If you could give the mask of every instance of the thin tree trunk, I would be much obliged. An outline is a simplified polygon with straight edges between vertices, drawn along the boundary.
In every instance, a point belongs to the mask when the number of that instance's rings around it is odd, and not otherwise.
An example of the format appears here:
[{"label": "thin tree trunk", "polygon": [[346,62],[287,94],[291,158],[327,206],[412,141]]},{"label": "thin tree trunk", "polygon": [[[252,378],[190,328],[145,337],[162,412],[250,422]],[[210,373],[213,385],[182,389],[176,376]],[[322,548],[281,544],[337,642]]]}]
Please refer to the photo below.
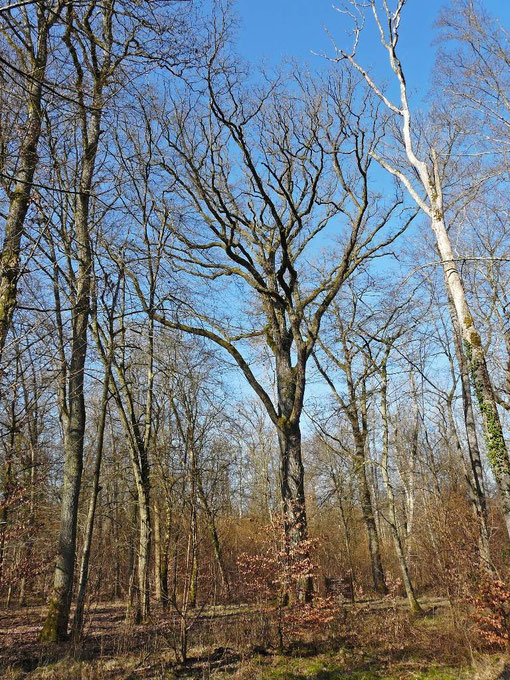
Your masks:
[{"label": "thin tree trunk", "polygon": [[92,257],[89,228],[89,211],[102,114],[101,85],[97,83],[93,100],[94,106],[88,125],[86,109],[81,110],[83,154],[79,185],[74,208],[74,221],[77,257],[78,261],[72,317],[71,353],[67,399],[61,398],[61,416],[64,432],[64,452],[65,458],[62,496],[60,535],[53,590],[50,600],[47,617],[41,635],[41,640],[55,642],[66,638],[71,604],[76,553],[76,539],[78,508],[83,462],[83,450],[86,416],[84,394],[84,373],[88,343],[87,332],[91,305]]},{"label": "thin tree trunk", "polygon": [[197,476],[196,461],[191,429],[190,427],[188,430],[188,450],[190,470],[190,541],[191,569],[189,589],[189,595],[187,601],[188,607],[192,609],[196,608],[198,585],[198,528],[197,487]]},{"label": "thin tree trunk", "polygon": [[129,545],[128,569],[129,575],[127,593],[127,601],[125,619],[126,623],[140,623],[140,613],[139,608],[136,604],[137,599],[136,576],[135,542],[138,538],[138,505],[136,501],[133,501],[133,510],[132,521],[133,535]]},{"label": "thin tree trunk", "polygon": [[105,373],[100,408],[100,416],[98,425],[96,451],[93,474],[93,482],[85,530],[82,559],[80,568],[76,606],[73,624],[73,634],[77,639],[81,636],[83,624],[83,616],[85,599],[89,570],[89,564],[98,494],[100,490],[100,477],[106,421],[110,375],[110,366],[107,366]]},{"label": "thin tree trunk", "polygon": [[171,510],[169,500],[166,504],[165,521],[165,533],[164,544],[161,563],[161,599],[164,611],[168,608],[169,600],[169,587],[168,578],[169,574],[168,571],[170,555],[171,529]]},{"label": "thin tree trunk", "polygon": [[398,526],[397,516],[395,504],[395,498],[389,472],[388,464],[389,452],[389,426],[387,404],[387,376],[386,357],[380,370],[382,379],[381,394],[381,411],[383,427],[383,445],[381,467],[383,479],[387,491],[389,522],[396,553],[410,609],[414,613],[420,613],[422,610],[418,601],[415,595],[414,588],[410,576],[407,561]]},{"label": "thin tree trunk", "polygon": [[364,524],[367,533],[373,583],[375,591],[382,594],[387,594],[387,589],[381,555],[379,536],[377,530],[369,484],[367,476],[367,464],[365,448],[365,438],[359,428],[357,421],[350,418],[355,444],[354,471],[357,483]]},{"label": "thin tree trunk", "polygon": [[219,569],[222,585],[227,595],[230,593],[230,586],[226,569],[225,567],[221,545],[217,529],[214,514],[211,509],[207,500],[200,477],[199,475],[197,482],[198,492],[200,500],[204,508],[207,518],[208,525],[216,561]]},{"label": "thin tree trunk", "polygon": [[162,564],[161,555],[162,551],[161,540],[161,528],[160,513],[158,505],[156,501],[153,506],[154,534],[154,582],[155,598],[158,603],[162,603],[162,595],[163,591],[162,584]]},{"label": "thin tree trunk", "polygon": [[480,558],[483,564],[490,572],[493,568],[490,554],[489,531],[486,495],[484,490],[483,471],[477,435],[471,395],[469,369],[463,349],[459,326],[450,296],[449,305],[453,330],[455,348],[461,381],[464,421],[467,438],[467,446],[469,461],[469,466],[466,462],[455,426],[451,402],[449,406],[449,416],[459,453],[466,472],[466,478],[469,495],[473,510],[479,529],[479,546]]}]

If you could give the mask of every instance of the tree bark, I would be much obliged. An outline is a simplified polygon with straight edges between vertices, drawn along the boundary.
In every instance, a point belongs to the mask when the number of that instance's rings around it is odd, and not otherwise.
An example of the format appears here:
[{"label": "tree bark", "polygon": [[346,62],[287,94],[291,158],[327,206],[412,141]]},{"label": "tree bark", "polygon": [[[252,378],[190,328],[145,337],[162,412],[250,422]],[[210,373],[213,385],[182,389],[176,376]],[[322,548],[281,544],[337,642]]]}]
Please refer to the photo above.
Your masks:
[{"label": "tree bark", "polygon": [[187,602],[189,608],[194,609],[197,603],[198,587],[198,519],[197,472],[196,459],[193,441],[193,434],[190,426],[187,433],[190,476],[190,542],[191,568],[189,590],[189,594]]},{"label": "tree bark", "polygon": [[[43,7],[44,3],[36,3],[37,25],[37,36],[32,45],[27,61],[32,66],[24,84],[24,90],[27,95],[27,118],[24,125],[23,136],[19,152],[14,188],[9,197],[9,205],[5,225],[4,238],[0,255],[0,359],[1,359],[7,335],[10,328],[17,301],[17,286],[20,273],[20,262],[21,242],[25,220],[30,204],[34,176],[38,162],[38,147],[41,134],[42,118],[42,98],[48,59],[48,44],[51,29],[60,14],[60,2],[53,8]],[[28,41],[24,42],[24,46],[29,45]]]},{"label": "tree bark", "polygon": [[457,448],[464,467],[469,496],[475,518],[477,522],[479,531],[479,551],[481,561],[484,567],[490,571],[493,569],[490,551],[487,503],[484,487],[483,472],[472,402],[469,369],[462,345],[458,321],[450,298],[449,303],[453,332],[455,349],[461,381],[461,386],[464,422],[467,438],[468,464],[466,460],[459,439],[453,415],[451,400],[448,406],[450,423],[453,430]]},{"label": "tree bark", "polygon": [[[284,531],[286,543],[286,548],[289,553],[299,545],[305,545],[308,538],[308,530],[306,510],[300,420],[304,387],[304,366],[300,365],[299,356],[295,367],[292,366],[290,352],[290,342],[285,343],[276,351],[276,367],[279,423],[278,428],[278,436],[280,455],[280,485],[283,510]],[[306,602],[311,601],[313,596],[313,577],[307,576],[298,583],[298,598]],[[302,559],[308,558],[308,550],[300,550]],[[285,601],[289,601],[290,593],[284,596]]]},{"label": "tree bark", "polygon": [[161,539],[161,524],[159,507],[156,501],[153,506],[154,541],[154,588],[155,598],[158,603],[162,603],[162,591],[163,591],[161,579],[162,573],[162,565],[161,554],[162,550]]},{"label": "tree bark", "polygon": [[381,466],[382,474],[387,493],[389,522],[398,562],[410,609],[414,613],[420,613],[422,609],[416,597],[413,585],[410,576],[404,548],[399,530],[396,509],[394,492],[389,472],[388,462],[389,454],[389,424],[387,402],[387,376],[386,357],[380,370],[382,380],[381,391],[381,412],[383,427],[383,445]]},{"label": "tree bark", "polygon": [[380,550],[380,545],[374,513],[370,489],[367,477],[367,464],[364,447],[356,442],[355,469],[355,473],[358,485],[358,489],[360,496],[360,501],[365,527],[367,533],[373,585],[376,592],[383,594],[387,594],[387,588]]},{"label": "tree bark", "polygon": [[100,489],[100,478],[103,450],[104,435],[105,431],[110,377],[110,365],[105,372],[100,408],[100,414],[97,433],[96,453],[93,474],[93,481],[85,530],[82,559],[80,569],[73,627],[73,633],[76,638],[80,637],[82,632],[84,607],[89,571],[89,565],[97,501]]},{"label": "tree bark", "polygon": [[170,501],[168,498],[165,504],[165,519],[164,538],[161,559],[160,581],[161,585],[161,602],[164,610],[168,609],[169,599],[169,584],[168,580],[169,574],[170,547],[171,541],[171,510]]},{"label": "tree bark", "polygon": [[71,603],[75,561],[78,505],[83,465],[83,449],[86,417],[84,395],[84,373],[88,341],[87,334],[89,318],[92,269],[92,254],[89,230],[89,214],[91,193],[100,129],[101,114],[100,101],[96,98],[97,107],[91,115],[90,125],[83,125],[83,155],[79,189],[76,199],[74,218],[78,267],[72,317],[71,353],[67,399],[61,399],[61,416],[64,432],[64,478],[62,490],[61,523],[57,561],[55,572],[53,590],[45,623],[41,635],[42,640],[55,642],[66,638]]},{"label": "tree bark", "polygon": [[227,572],[224,563],[222,549],[216,525],[215,517],[207,499],[200,476],[199,475],[197,482],[198,492],[201,503],[203,506],[207,517],[207,521],[213,547],[215,557],[220,574],[221,582],[226,594],[228,595],[230,591],[230,586]]}]

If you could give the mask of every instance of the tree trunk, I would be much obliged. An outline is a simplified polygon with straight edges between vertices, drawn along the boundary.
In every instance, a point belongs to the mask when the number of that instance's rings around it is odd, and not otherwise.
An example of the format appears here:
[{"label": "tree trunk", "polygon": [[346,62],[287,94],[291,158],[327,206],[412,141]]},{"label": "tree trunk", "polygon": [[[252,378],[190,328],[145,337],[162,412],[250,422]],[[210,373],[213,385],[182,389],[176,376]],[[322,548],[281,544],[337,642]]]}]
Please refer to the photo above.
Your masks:
[{"label": "tree trunk", "polygon": [[137,502],[133,501],[132,529],[133,533],[129,546],[128,565],[128,569],[129,577],[127,587],[127,601],[125,619],[126,623],[134,623],[138,624],[140,621],[140,615],[139,608],[136,603],[137,597],[135,584],[136,580],[135,540],[139,538],[138,525],[138,506]]},{"label": "tree trunk", "polygon": [[67,639],[67,633],[71,602],[74,572],[78,505],[82,471],[83,451],[83,436],[85,420],[82,385],[79,387],[80,394],[75,394],[72,400],[74,408],[71,412],[64,442],[65,455],[64,478],[62,493],[62,499],[59,544],[53,589],[45,622],[41,635],[41,640],[51,642],[61,641]]},{"label": "tree trunk", "polygon": [[87,125],[87,115],[84,108],[82,113],[83,154],[78,192],[75,200],[74,217],[76,248],[78,263],[72,313],[72,331],[67,400],[61,399],[61,416],[64,432],[64,450],[65,458],[62,496],[60,536],[53,590],[45,623],[40,638],[46,641],[57,641],[66,639],[72,595],[75,560],[78,505],[82,474],[84,437],[86,417],[84,395],[84,373],[88,342],[87,333],[91,305],[92,257],[89,228],[89,211],[102,114],[101,87],[94,94],[94,110]]},{"label": "tree trunk", "polygon": [[399,530],[398,525],[394,494],[388,466],[389,450],[389,425],[387,403],[387,378],[386,361],[381,368],[382,385],[381,390],[381,412],[383,427],[383,445],[381,467],[383,479],[387,493],[389,522],[398,562],[410,609],[414,613],[420,613],[422,609],[415,595],[414,588],[410,576],[404,548]]},{"label": "tree trunk", "polygon": [[480,558],[484,566],[491,571],[492,565],[490,554],[488,519],[487,510],[487,503],[484,489],[483,472],[474,416],[470,385],[469,367],[463,349],[459,325],[452,302],[449,295],[449,305],[453,331],[455,351],[457,358],[461,381],[464,421],[467,438],[467,446],[469,461],[469,466],[466,461],[457,433],[453,416],[451,402],[449,406],[449,416],[451,425],[453,429],[456,442],[465,471],[468,491],[473,510],[479,529],[479,546]]},{"label": "tree trunk", "polygon": [[169,573],[168,573],[170,554],[171,530],[171,512],[169,499],[167,501],[166,505],[165,522],[164,547],[163,548],[161,564],[161,598],[163,609],[166,610],[169,603],[169,586],[168,579]]},{"label": "tree trunk", "polygon": [[84,607],[89,568],[89,564],[98,494],[100,490],[99,484],[103,451],[104,434],[105,430],[110,376],[110,367],[108,366],[105,372],[100,408],[101,408],[98,426],[96,452],[93,475],[93,482],[86,524],[82,558],[79,577],[77,598],[73,626],[73,633],[76,638],[80,637],[82,632]]},{"label": "tree trunk", "polygon": [[20,260],[21,242],[26,215],[30,204],[33,180],[38,161],[38,146],[41,134],[42,112],[41,104],[48,58],[48,43],[50,31],[60,12],[60,7],[50,9],[37,7],[37,40],[32,47],[33,53],[28,55],[27,61],[32,67],[24,85],[27,96],[27,118],[23,127],[22,140],[16,165],[17,169],[14,188],[10,193],[8,210],[5,225],[4,239],[0,256],[0,360],[17,302],[17,286],[20,273]]},{"label": "tree trunk", "polygon": [[367,464],[365,448],[365,439],[357,424],[350,417],[355,443],[355,451],[354,470],[357,482],[364,524],[367,533],[372,575],[373,585],[376,592],[383,594],[387,594],[387,588],[380,550],[380,545],[374,513],[372,500],[369,483],[367,477]]},{"label": "tree trunk", "polygon": [[[305,545],[308,538],[308,531],[306,511],[300,423],[302,403],[296,403],[296,397],[299,362],[294,369],[291,362],[290,346],[284,345],[276,354],[276,366],[279,422],[278,433],[280,456],[280,485],[282,502],[285,540],[288,554],[300,544]],[[308,576],[298,583],[298,598],[307,602],[311,601],[313,596],[313,584],[312,577]],[[308,557],[308,550],[298,550],[304,560]],[[287,593],[283,600],[288,601],[291,593]]]},{"label": "tree trunk", "polygon": [[150,596],[149,579],[150,557],[150,537],[151,533],[150,518],[150,503],[149,490],[147,484],[137,482],[140,527],[139,536],[138,573],[138,587],[139,595],[138,604],[140,608],[140,613],[141,621],[145,622],[148,618],[150,611]]},{"label": "tree trunk", "polygon": [[155,598],[158,603],[162,602],[162,583],[161,581],[162,571],[161,550],[162,552],[161,539],[161,525],[159,508],[157,503],[155,502],[153,506],[154,532],[154,588]]},{"label": "tree trunk", "polygon": [[507,530],[510,537],[510,461],[491,380],[488,372],[485,354],[479,333],[477,331],[469,309],[464,289],[453,254],[449,238],[442,215],[442,209],[436,207],[432,221],[432,227],[436,235],[438,247],[443,264],[446,285],[453,303],[463,342],[469,370],[474,390],[482,416],[488,458],[500,493]]},{"label": "tree trunk", "polygon": [[206,497],[200,477],[197,480],[198,491],[199,497],[207,517],[207,521],[216,560],[220,574],[222,585],[227,595],[230,593],[230,586],[227,573],[225,566],[220,542],[215,520],[214,514],[210,507]]},{"label": "tree trunk", "polygon": [[62,490],[61,523],[58,552],[53,591],[51,596],[47,618],[40,639],[47,641],[56,641],[66,639],[72,593],[75,559],[78,505],[81,483],[83,460],[83,448],[85,427],[84,374],[87,346],[87,333],[90,305],[90,293],[92,258],[88,229],[88,209],[89,193],[78,196],[75,220],[79,265],[76,286],[76,299],[72,315],[72,327],[71,358],[69,372],[68,402],[66,412],[62,417],[64,425],[64,478]]},{"label": "tree trunk", "polygon": [[[299,424],[293,424],[278,431],[280,454],[280,482],[283,507],[284,529],[287,550],[290,554],[297,547],[299,556],[305,560],[308,556],[307,550],[299,550],[298,545],[307,543],[308,533],[304,488],[304,469],[302,461],[301,434]],[[307,576],[302,582],[298,583],[298,598],[306,602],[311,601],[313,594],[313,585],[312,576]],[[290,593],[287,593],[284,598],[285,602],[289,601]]]},{"label": "tree trunk", "polygon": [[195,453],[193,444],[191,440],[192,432],[187,432],[191,442],[188,448],[188,452],[190,459],[190,530],[191,570],[190,578],[189,593],[187,605],[193,610],[196,606],[197,600],[198,578],[198,519],[197,496],[197,474]]}]

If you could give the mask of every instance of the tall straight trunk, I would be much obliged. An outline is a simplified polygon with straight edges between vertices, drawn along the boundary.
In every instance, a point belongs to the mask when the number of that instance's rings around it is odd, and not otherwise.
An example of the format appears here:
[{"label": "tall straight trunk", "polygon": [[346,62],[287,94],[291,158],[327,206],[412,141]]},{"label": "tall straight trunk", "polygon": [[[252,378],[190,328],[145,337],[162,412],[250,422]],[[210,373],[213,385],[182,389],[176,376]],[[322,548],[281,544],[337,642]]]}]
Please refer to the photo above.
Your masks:
[{"label": "tall straight trunk", "polygon": [[133,501],[132,508],[133,508],[131,521],[132,531],[132,536],[129,544],[128,563],[128,574],[129,574],[127,586],[127,599],[125,619],[126,623],[139,623],[139,609],[135,604],[136,599],[135,595],[136,591],[135,585],[136,575],[135,541],[138,537],[138,506],[137,502]]},{"label": "tall straight trunk", "polygon": [[112,504],[114,509],[113,520],[113,525],[112,529],[113,533],[113,542],[115,546],[115,552],[114,556],[115,562],[114,573],[113,596],[114,600],[118,600],[120,598],[122,589],[121,586],[121,561],[119,552],[120,540],[120,518],[118,498],[118,488],[117,479],[114,477],[113,484],[113,502]]},{"label": "tall straight trunk", "polygon": [[[280,458],[280,483],[286,548],[289,554],[300,544],[305,545],[308,538],[308,528],[306,510],[300,420],[302,404],[296,402],[297,376],[291,362],[290,346],[283,346],[276,354],[276,366],[279,422],[278,435]],[[298,598],[305,601],[311,601],[313,594],[313,585],[312,576],[307,576],[298,585]],[[300,550],[303,559],[308,557],[308,550]],[[288,600],[290,593],[286,593],[283,599]]]},{"label": "tall straight trunk", "polygon": [[150,566],[150,545],[151,541],[150,498],[148,483],[137,481],[137,487],[139,503],[139,518],[140,522],[139,531],[138,560],[138,580],[139,598],[140,616],[142,621],[147,621],[150,611],[150,590],[149,586]]},{"label": "tall straight trunk", "polygon": [[161,521],[159,507],[156,501],[153,506],[154,543],[154,588],[155,598],[158,603],[162,603],[162,583],[161,579],[162,575],[162,552],[161,529]]},{"label": "tall straight trunk", "polygon": [[409,606],[413,613],[420,613],[422,610],[416,596],[409,572],[403,542],[399,531],[394,492],[388,466],[389,452],[389,425],[387,403],[387,375],[386,358],[380,368],[382,381],[381,392],[381,412],[383,428],[383,444],[381,466],[382,474],[387,493],[389,522],[395,549]]},{"label": "tall straight trunk", "polygon": [[83,462],[83,436],[85,424],[85,407],[84,407],[82,378],[76,377],[72,382],[77,391],[70,399],[71,404],[69,424],[66,428],[64,440],[65,461],[58,550],[53,589],[45,622],[41,635],[41,640],[54,642],[66,640],[71,603],[74,573],[78,506]]},{"label": "tall straight trunk", "polygon": [[[39,441],[39,414],[37,398],[32,406],[31,403],[34,393],[37,388],[36,371],[34,362],[31,362],[32,384],[28,386],[23,370],[20,375],[23,392],[23,396],[24,410],[28,417],[29,448],[30,454],[30,470],[29,481],[30,489],[28,519],[28,537],[25,543],[25,561],[31,564],[34,546],[35,516],[36,502],[35,494],[36,492],[38,461]],[[26,604],[27,577],[23,576],[20,588],[19,599],[18,605],[23,608]]]},{"label": "tall straight trunk", "polygon": [[13,394],[13,398],[9,408],[9,420],[8,424],[9,430],[8,439],[3,472],[3,487],[2,491],[3,499],[2,510],[0,516],[0,584],[3,579],[5,556],[5,547],[6,537],[9,533],[9,511],[11,498],[16,486],[16,481],[13,469],[13,461],[15,457],[16,449],[16,438],[19,428],[16,412],[16,402]]},{"label": "tall straight trunk", "polygon": [[372,575],[373,585],[376,592],[383,594],[388,593],[387,589],[380,548],[380,544],[374,512],[372,498],[367,473],[367,463],[365,447],[365,438],[357,423],[351,418],[351,425],[354,437],[355,446],[354,470],[357,483],[364,524],[367,533]]},{"label": "tall straight trunk", "polygon": [[161,591],[161,602],[164,610],[167,609],[169,602],[169,585],[168,581],[169,575],[170,546],[171,540],[171,509],[169,501],[168,499],[165,504],[165,519],[164,536],[161,559],[161,569],[160,573]]},{"label": "tall straight trunk", "polygon": [[188,605],[191,609],[195,608],[197,603],[198,585],[198,519],[197,472],[195,452],[192,440],[191,427],[188,433],[189,446],[188,450],[190,470],[190,548],[191,569],[189,588]]},{"label": "tall straight trunk", "polygon": [[461,459],[465,467],[467,485],[472,508],[479,527],[479,546],[480,558],[484,566],[490,570],[492,563],[490,553],[487,502],[484,488],[483,471],[472,402],[468,362],[464,353],[458,320],[450,296],[449,299],[450,312],[453,329],[454,343],[461,381],[461,386],[464,422],[467,439],[468,464],[467,463],[458,437],[450,404],[449,408],[450,418]]},{"label": "tall straight trunk", "polygon": [[80,569],[73,627],[73,633],[76,638],[80,637],[82,632],[84,607],[89,570],[89,565],[93,534],[95,516],[98,496],[100,489],[100,477],[107,410],[110,375],[110,367],[108,366],[105,372],[100,408],[100,414],[97,433],[97,440],[93,474],[93,481],[86,523],[82,559]]},{"label": "tall straight trunk", "polygon": [[3,503],[0,515],[0,583],[2,582],[4,569],[5,555],[5,548],[6,536],[8,531],[9,513],[9,503],[12,490],[12,470],[11,453],[5,463],[4,468],[4,480],[3,489],[4,503]]},{"label": "tall straight trunk", "polygon": [[72,316],[71,354],[68,385],[60,402],[60,407],[64,433],[64,471],[59,542],[53,589],[45,622],[40,638],[45,641],[58,641],[66,638],[71,604],[75,562],[78,506],[83,464],[83,451],[86,417],[84,395],[84,375],[88,340],[87,333],[90,311],[90,301],[92,274],[92,254],[89,229],[89,216],[91,191],[100,132],[101,115],[100,94],[96,93],[94,100],[96,106],[87,126],[86,115],[82,122],[83,154],[79,188],[74,207],[74,221],[78,266]]}]

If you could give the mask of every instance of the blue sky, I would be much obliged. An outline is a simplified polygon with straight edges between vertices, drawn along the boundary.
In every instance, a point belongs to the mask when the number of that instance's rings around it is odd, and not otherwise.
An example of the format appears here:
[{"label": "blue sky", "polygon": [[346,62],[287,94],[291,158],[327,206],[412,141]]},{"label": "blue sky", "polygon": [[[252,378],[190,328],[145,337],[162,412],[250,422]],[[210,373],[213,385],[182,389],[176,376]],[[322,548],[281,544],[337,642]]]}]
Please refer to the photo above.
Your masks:
[{"label": "blue sky", "polygon": [[[237,0],[234,5],[241,22],[238,35],[237,50],[246,60],[253,63],[264,62],[274,66],[289,56],[299,63],[308,63],[312,70],[328,67],[328,62],[312,53],[334,53],[327,30],[338,45],[348,49],[351,43],[348,18],[334,10],[334,0]],[[437,31],[434,26],[441,9],[447,5],[446,0],[408,0],[403,15],[400,32],[399,55],[403,64],[410,89],[416,104],[430,92],[431,84],[430,77],[435,60]],[[360,62],[376,75],[377,80],[381,85],[386,80],[394,84],[394,80],[389,74],[386,55],[369,20],[366,35],[360,50]],[[483,4],[489,13],[499,18],[504,27],[510,28],[510,0],[486,0]],[[310,385],[308,392],[309,396],[323,395],[324,391],[316,385]],[[411,230],[406,235],[404,243],[408,248]],[[388,267],[388,260],[383,260],[379,266],[383,269]],[[478,6],[482,0],[475,0]]]},{"label": "blue sky", "polygon": [[[320,57],[314,56],[312,52],[331,51],[331,44],[325,30],[327,28],[338,44],[348,48],[350,40],[346,32],[349,20],[334,9],[332,0],[237,0],[236,9],[241,20],[238,47],[241,54],[250,61],[266,61],[276,63],[289,56],[300,62],[308,62],[311,66],[320,64]],[[423,83],[428,87],[428,79],[434,60],[435,47],[432,43],[436,34],[433,26],[440,10],[446,3],[442,0],[409,0],[404,12],[401,28],[400,54],[412,87],[420,90]],[[499,17],[503,25],[510,27],[510,2],[506,0],[486,0],[485,7],[490,13]],[[365,45],[362,54],[364,65],[374,67],[382,58],[380,45],[374,40],[371,44]]]}]

